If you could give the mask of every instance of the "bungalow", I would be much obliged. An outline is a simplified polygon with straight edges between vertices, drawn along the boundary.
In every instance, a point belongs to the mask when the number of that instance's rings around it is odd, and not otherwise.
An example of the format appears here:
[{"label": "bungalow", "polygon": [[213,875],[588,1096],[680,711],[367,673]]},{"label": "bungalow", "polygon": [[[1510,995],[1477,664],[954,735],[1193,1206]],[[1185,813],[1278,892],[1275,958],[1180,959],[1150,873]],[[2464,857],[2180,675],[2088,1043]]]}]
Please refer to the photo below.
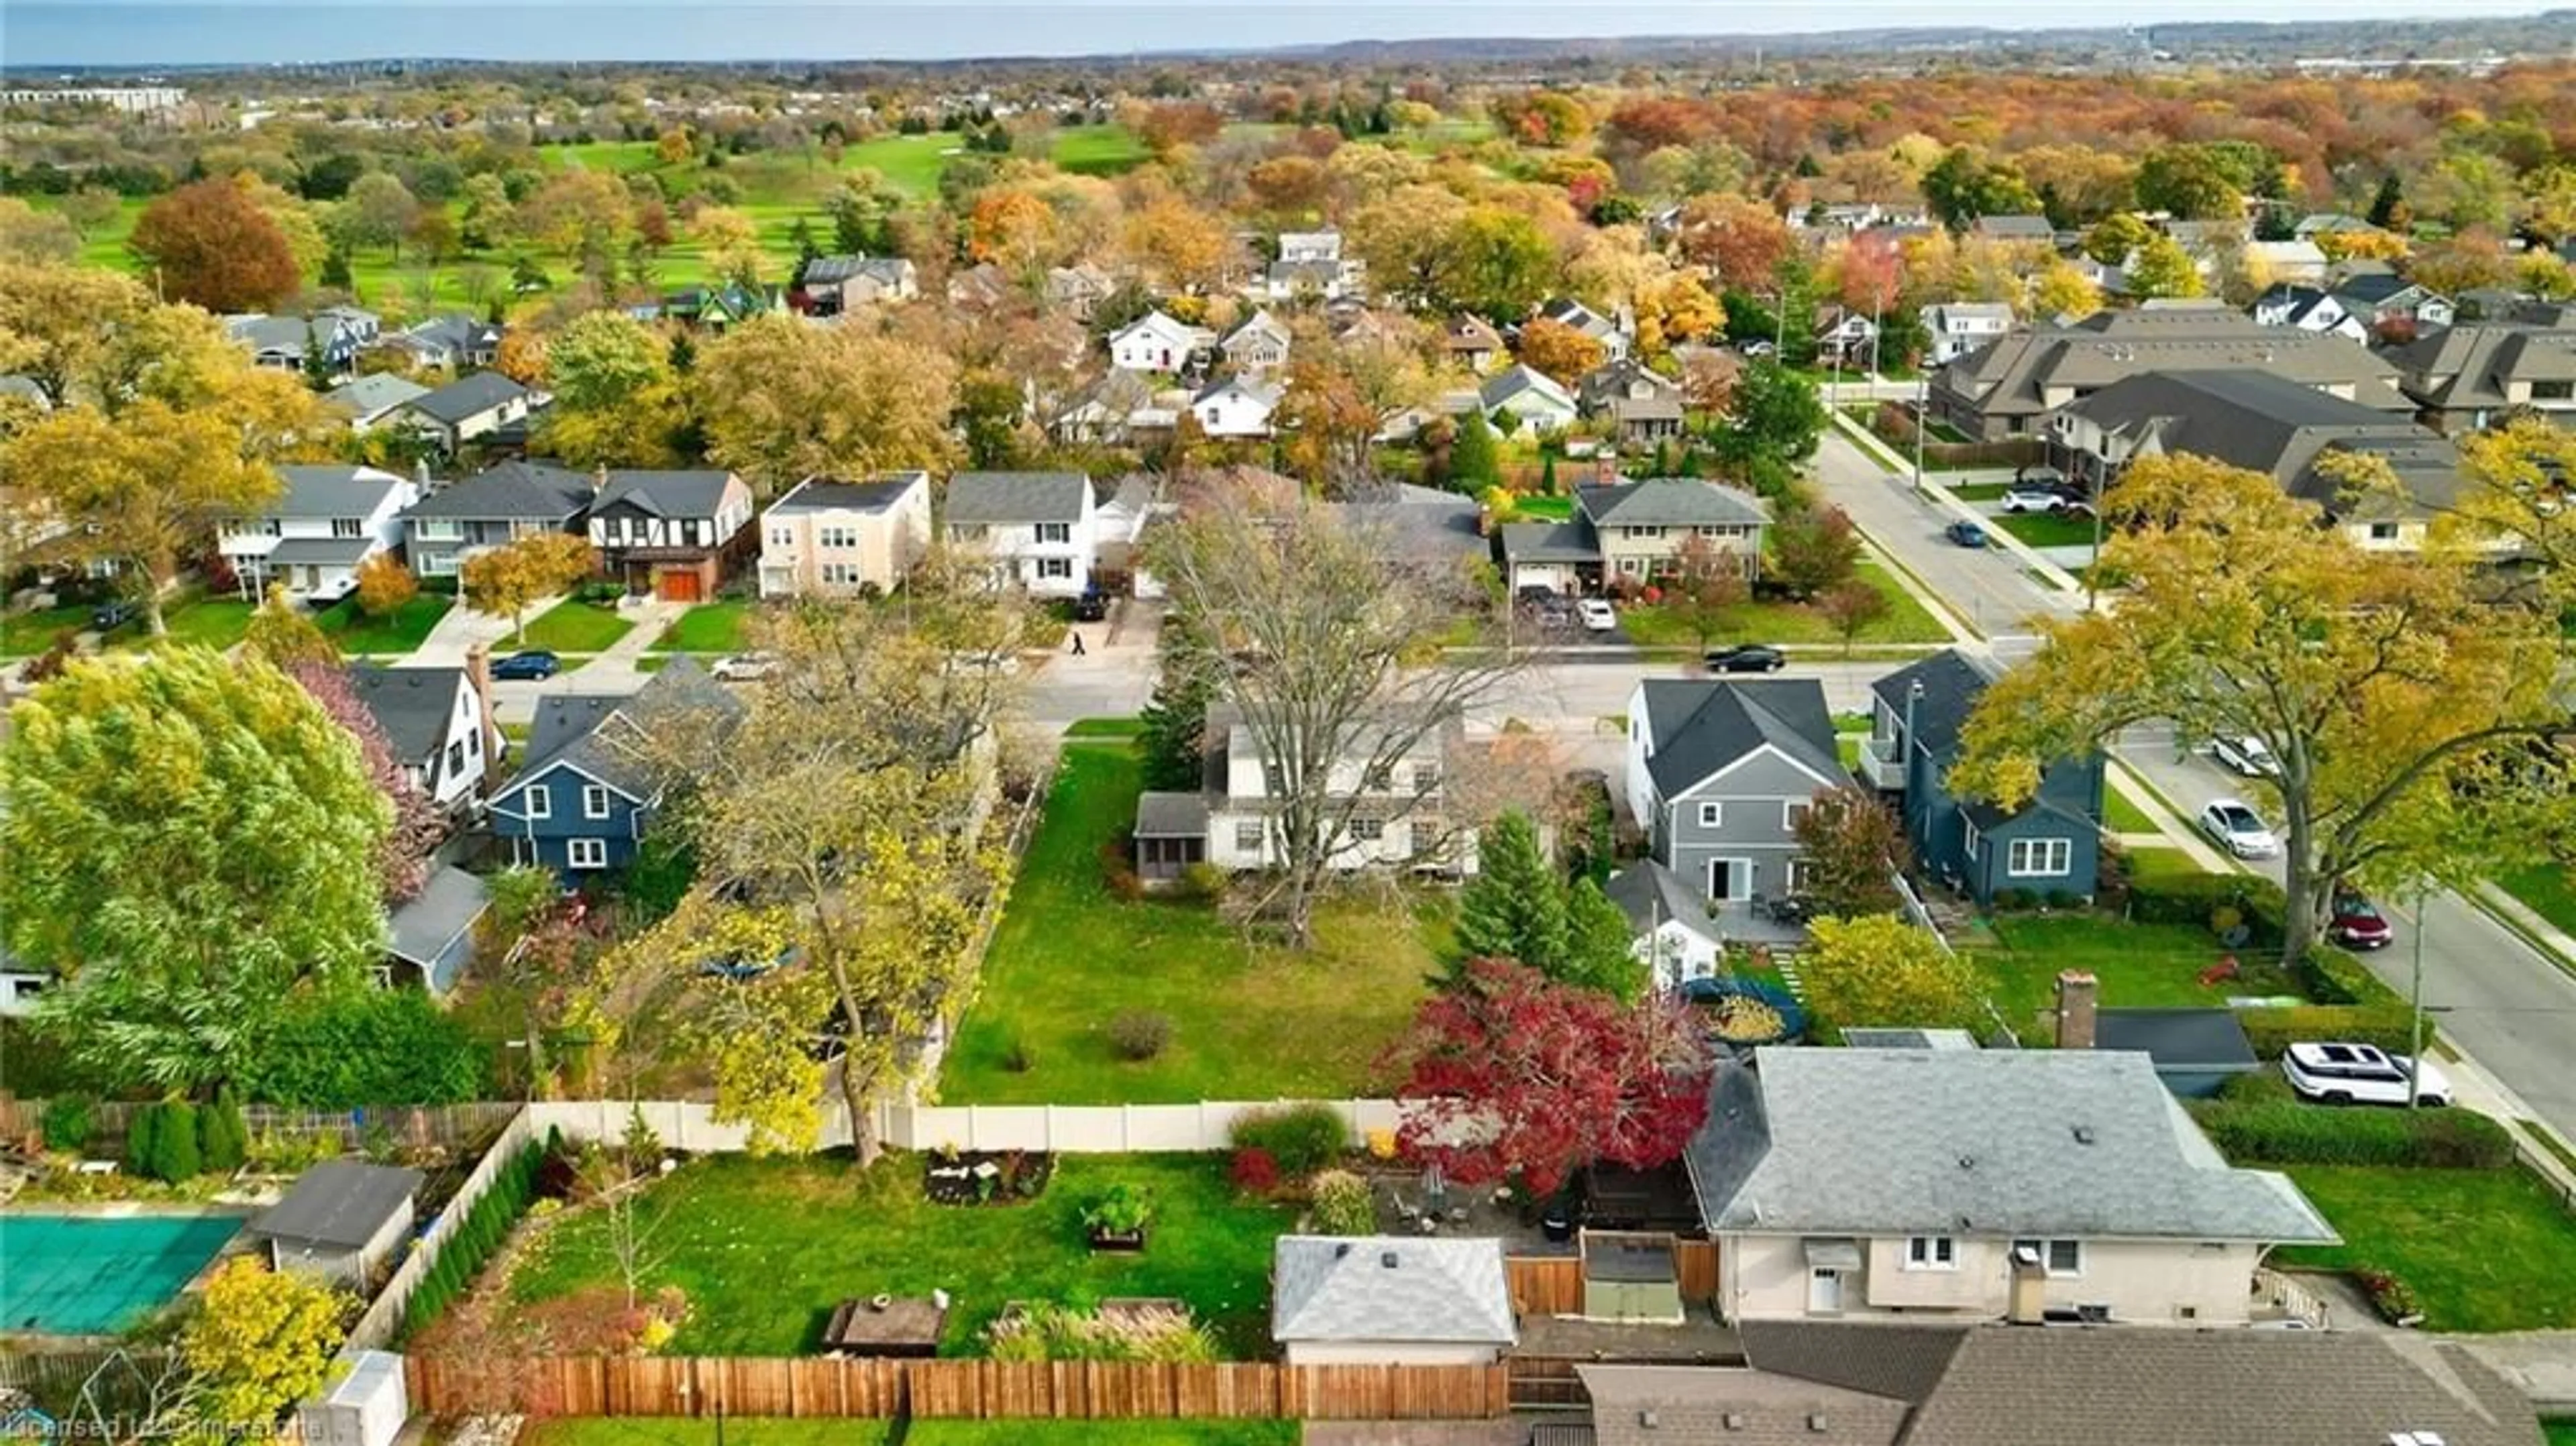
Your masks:
[{"label": "bungalow", "polygon": [[380,344],[387,349],[406,353],[416,367],[458,372],[495,365],[506,327],[467,314],[457,313],[431,318],[384,337]]},{"label": "bungalow", "polygon": [[570,887],[601,871],[630,864],[670,784],[669,736],[702,730],[716,736],[738,719],[745,705],[688,657],[677,657],[630,696],[550,694],[540,696],[518,773],[492,794],[488,827],[513,864],[550,868]]},{"label": "bungalow", "polygon": [[1632,336],[1630,330],[1618,320],[1602,315],[1575,299],[1559,297],[1550,300],[1539,308],[1533,319],[1550,320],[1569,327],[1603,346],[1607,360],[1616,361],[1628,356]]},{"label": "bungalow", "polygon": [[1522,424],[1540,431],[1560,430],[1575,423],[1580,411],[1573,397],[1555,380],[1524,364],[1517,364],[1485,381],[1478,391],[1478,404],[1490,419],[1510,414]]},{"label": "bungalow", "polygon": [[2105,762],[2100,752],[2048,764],[2034,796],[2015,810],[1952,795],[1945,780],[1958,755],[1965,724],[1991,680],[1986,661],[1951,648],[1879,679],[1873,686],[1872,734],[1863,744],[1858,766],[1863,779],[1883,793],[1893,794],[1919,866],[1934,877],[1956,880],[1983,905],[2003,890],[2090,898],[2097,885]]},{"label": "bungalow", "polygon": [[1284,386],[1239,375],[1211,383],[1192,398],[1189,410],[1208,439],[1266,438],[1272,434],[1271,418],[1284,394]]},{"label": "bungalow", "polygon": [[221,525],[215,544],[233,570],[244,598],[263,597],[271,581],[285,585],[290,600],[318,604],[334,603],[355,589],[357,569],[376,555],[399,549],[403,534],[401,514],[417,495],[415,482],[372,467],[315,464],[278,467],[285,489],[262,513]]},{"label": "bungalow", "polygon": [[1172,426],[1177,418],[1171,409],[1156,406],[1155,388],[1148,374],[1113,368],[1071,395],[1049,425],[1049,433],[1062,443],[1102,442],[1114,445],[1124,443],[1136,430]]},{"label": "bungalow", "polygon": [[441,451],[451,456],[462,443],[526,421],[532,411],[544,404],[547,398],[499,371],[479,371],[463,376],[405,404],[392,420],[434,441]]},{"label": "bungalow", "polygon": [[587,537],[601,553],[604,571],[634,592],[677,603],[712,599],[729,569],[750,546],[754,507],[749,487],[730,470],[620,470],[608,472],[587,513]]},{"label": "bungalow", "polygon": [[802,264],[789,299],[791,307],[818,317],[838,316],[854,306],[909,300],[918,295],[918,274],[914,262],[901,257],[870,257],[854,255],[818,256]]},{"label": "bungalow", "polygon": [[1079,263],[1073,266],[1050,268],[1044,283],[1044,301],[1049,308],[1063,311],[1076,320],[1087,322],[1098,305],[1116,291],[1116,281],[1108,273],[1088,263]]},{"label": "bungalow", "polygon": [[1107,340],[1113,366],[1141,372],[1174,373],[1187,369],[1198,355],[1213,345],[1214,338],[1206,329],[1181,323],[1157,309],[1114,333]]},{"label": "bungalow", "polygon": [[1488,1237],[1338,1237],[1285,1235],[1275,1242],[1272,1332],[1289,1366],[1372,1365],[1488,1365],[1498,1360],[1517,1343],[1518,1332],[1499,1239]]},{"label": "bungalow", "polygon": [[493,719],[488,676],[488,655],[477,649],[466,667],[352,665],[347,669],[350,688],[383,732],[394,759],[417,788],[442,810],[458,813],[476,804],[507,749]]},{"label": "bungalow", "polygon": [[1449,361],[1472,372],[1486,372],[1505,352],[1505,344],[1501,336],[1481,318],[1470,313],[1458,312],[1445,322],[1440,347]]},{"label": "bungalow", "polygon": [[432,489],[403,513],[407,549],[414,572],[423,578],[456,576],[466,559],[529,536],[557,532],[578,532],[599,486],[598,478],[545,463],[514,460],[498,463],[458,482]]},{"label": "bungalow", "polygon": [[927,552],[931,534],[931,489],[928,473],[916,470],[851,482],[817,476],[804,479],[762,514],[758,586],[762,598],[812,595],[846,597],[894,591]]},{"label": "bungalow", "polygon": [[1709,902],[1698,886],[1655,859],[1647,858],[1630,865],[1609,879],[1603,889],[1628,919],[1635,941],[1632,952],[1651,969],[1656,988],[1671,990],[1690,980],[1715,976],[1725,942],[1724,932],[1710,915]]},{"label": "bungalow", "polygon": [[1288,329],[1265,309],[1256,309],[1225,336],[1218,346],[1227,363],[1242,371],[1261,372],[1276,370],[1287,365],[1292,340]]},{"label": "bungalow", "polygon": [[1718,1311],[1732,1322],[1828,1316],[1958,1322],[2060,1319],[2196,1326],[2246,1325],[2253,1315],[2255,1272],[2275,1245],[2340,1243],[2336,1232],[2284,1174],[2229,1167],[2139,1054],[2072,1050],[1839,1049],[1770,1046],[1748,1064],[1723,1060],[1711,1078],[1708,1117],[1684,1157],[1705,1225],[1719,1245]]},{"label": "bungalow", "polygon": [[967,472],[954,475],[946,488],[941,526],[948,546],[974,550],[987,561],[997,581],[1042,597],[1077,597],[1089,589],[1096,550],[1097,497],[1089,477],[1079,472]]},{"label": "bungalow", "polygon": [[407,404],[430,394],[432,389],[398,374],[388,372],[358,376],[334,386],[324,397],[324,405],[347,419],[353,433],[364,434],[396,414]]},{"label": "bungalow", "polygon": [[1626,792],[1631,814],[1646,831],[1649,856],[1686,882],[1708,917],[1732,904],[1740,915],[1758,898],[1799,894],[1804,852],[1795,828],[1817,793],[1846,784],[1822,685],[1813,679],[1713,680],[1647,679],[1632,692],[1626,711]]}]

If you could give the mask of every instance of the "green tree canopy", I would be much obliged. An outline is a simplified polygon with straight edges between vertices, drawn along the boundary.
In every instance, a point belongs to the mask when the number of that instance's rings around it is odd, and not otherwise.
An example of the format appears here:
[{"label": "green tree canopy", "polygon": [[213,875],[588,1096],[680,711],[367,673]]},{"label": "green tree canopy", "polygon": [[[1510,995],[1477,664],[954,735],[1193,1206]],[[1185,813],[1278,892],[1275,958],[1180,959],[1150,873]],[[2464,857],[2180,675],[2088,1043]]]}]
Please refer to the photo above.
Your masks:
[{"label": "green tree canopy", "polygon": [[1836,1028],[1894,1025],[1925,1028],[1977,1028],[1991,1021],[1974,967],[1966,959],[1949,951],[1936,936],[1893,914],[1874,914],[1844,919],[1821,918],[1810,924],[1812,947],[1800,962],[1810,1013]]}]

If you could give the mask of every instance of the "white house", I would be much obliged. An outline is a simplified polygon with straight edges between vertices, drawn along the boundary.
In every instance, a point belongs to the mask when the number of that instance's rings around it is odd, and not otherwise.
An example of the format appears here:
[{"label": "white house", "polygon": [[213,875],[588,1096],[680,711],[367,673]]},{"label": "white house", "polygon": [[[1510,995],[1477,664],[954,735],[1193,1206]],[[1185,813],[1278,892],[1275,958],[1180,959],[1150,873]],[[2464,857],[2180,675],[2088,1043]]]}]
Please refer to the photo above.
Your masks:
[{"label": "white house", "polygon": [[1218,347],[1226,360],[1239,370],[1257,372],[1276,370],[1287,365],[1292,340],[1287,328],[1265,309],[1256,309],[1223,338]]},{"label": "white house", "polygon": [[1618,320],[1603,315],[1572,298],[1556,298],[1539,308],[1536,319],[1552,320],[1567,326],[1598,342],[1605,348],[1605,361],[1618,361],[1627,356],[1632,337],[1630,330]]},{"label": "white house", "polygon": [[381,424],[408,403],[430,394],[432,389],[395,373],[385,372],[362,375],[340,383],[324,395],[325,406],[348,419],[352,432],[363,434]]},{"label": "white house", "polygon": [[1213,346],[1214,336],[1206,329],[1183,324],[1158,309],[1112,334],[1108,340],[1113,366],[1142,372],[1169,373],[1186,369],[1194,356]]},{"label": "white house", "polygon": [[1730,1321],[1835,1317],[1928,1324],[2059,1319],[2192,1327],[2247,1325],[2255,1303],[2254,1272],[2274,1245],[2339,1243],[2337,1233],[2284,1174],[2228,1166],[2160,1079],[2149,1054],[2123,1051],[1772,1047],[1762,1048],[1751,1065],[1722,1061],[1711,1080],[1709,1116],[1685,1155],[1705,1226],[1719,1245],[1718,1311]]},{"label": "white house", "polygon": [[1328,262],[1339,263],[1342,259],[1342,237],[1337,230],[1328,229],[1311,232],[1281,232],[1278,237],[1278,260],[1293,263]]},{"label": "white house", "polygon": [[477,800],[505,745],[489,709],[488,654],[477,654],[468,667],[352,665],[347,672],[351,690],[377,722],[396,760],[412,782],[442,810],[461,810]]},{"label": "white house", "polygon": [[1943,366],[2006,335],[2015,323],[2011,306],[2000,303],[1946,302],[1927,307],[1922,312],[1923,323],[1930,337],[1930,365]]},{"label": "white house", "polygon": [[1097,547],[1097,496],[1089,478],[1080,472],[967,472],[953,475],[946,490],[942,524],[947,545],[975,552],[988,561],[997,581],[1017,585],[1041,597],[1075,597],[1089,590]]},{"label": "white house", "polygon": [[290,465],[277,468],[285,484],[282,494],[259,515],[226,523],[218,532],[216,547],[235,571],[243,597],[260,599],[272,581],[284,584],[291,600],[319,604],[334,602],[354,591],[358,568],[379,553],[399,550],[403,533],[402,512],[418,498],[416,483],[377,468],[342,465]]},{"label": "white house", "polygon": [[762,514],[758,585],[762,598],[805,595],[852,597],[869,588],[888,593],[898,586],[927,551],[932,528],[929,474],[916,470],[855,482],[809,476]]},{"label": "white house", "polygon": [[1486,380],[1479,389],[1478,402],[1490,419],[1509,413],[1524,424],[1542,430],[1560,429],[1572,425],[1579,416],[1579,405],[1561,384],[1525,364],[1517,364]]},{"label": "white house", "polygon": [[1273,383],[1237,376],[1210,384],[1193,398],[1189,408],[1205,434],[1212,439],[1268,437],[1272,433],[1270,418],[1283,396],[1283,388]]},{"label": "white house", "polygon": [[1691,979],[1715,977],[1725,941],[1724,931],[1711,916],[1706,899],[1697,887],[1652,858],[1638,861],[1609,879],[1603,890],[1629,919],[1634,939],[1632,954],[1651,968],[1655,987],[1670,990]]}]

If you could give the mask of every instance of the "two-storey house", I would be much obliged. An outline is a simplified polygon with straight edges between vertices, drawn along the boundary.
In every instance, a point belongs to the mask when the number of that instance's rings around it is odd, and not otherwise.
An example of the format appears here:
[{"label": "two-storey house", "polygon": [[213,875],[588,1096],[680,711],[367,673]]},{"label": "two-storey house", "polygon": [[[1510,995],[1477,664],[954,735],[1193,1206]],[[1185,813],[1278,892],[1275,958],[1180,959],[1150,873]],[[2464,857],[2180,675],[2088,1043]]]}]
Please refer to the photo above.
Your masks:
[{"label": "two-storey house", "polygon": [[2399,385],[2426,424],[2450,435],[2469,433],[2491,425],[2509,412],[2524,409],[2544,414],[2564,426],[2576,420],[2576,328],[2537,326],[2518,323],[2466,323],[2435,329],[2381,354],[2400,371]]},{"label": "two-storey house", "polygon": [[262,598],[272,583],[283,584],[290,600],[320,605],[338,601],[355,589],[358,569],[377,554],[399,550],[403,535],[401,513],[418,495],[415,482],[376,468],[333,464],[281,466],[277,469],[285,485],[280,495],[257,515],[232,521],[219,528],[216,546],[237,575],[243,597]]},{"label": "two-storey house", "polygon": [[2091,897],[2097,884],[2105,762],[2100,752],[2047,764],[2035,795],[2015,809],[1952,795],[1945,780],[1960,751],[1961,732],[1991,680],[1987,662],[1953,649],[1924,658],[1873,684],[1873,727],[1857,765],[1865,782],[1899,798],[1899,811],[1919,866],[1934,877],[1958,881],[1982,904],[2003,889]]},{"label": "two-storey house", "polygon": [[1553,321],[1566,326],[1601,344],[1607,360],[1620,360],[1628,355],[1632,337],[1630,329],[1619,320],[1599,313],[1578,300],[1562,297],[1551,299],[1539,308],[1534,318]]},{"label": "two-storey house", "polygon": [[758,586],[762,598],[798,596],[850,597],[895,590],[927,552],[931,535],[931,490],[928,473],[916,470],[860,481],[844,481],[818,476],[806,478],[762,513]]},{"label": "two-storey house", "polygon": [[514,460],[497,464],[462,480],[429,491],[402,514],[413,572],[424,578],[455,577],[466,560],[481,552],[542,533],[579,531],[597,485],[595,477],[544,463]]},{"label": "two-storey house", "polygon": [[[1453,726],[1400,735],[1362,728],[1326,762],[1325,792],[1338,837],[1329,862],[1338,871],[1391,868],[1470,877],[1477,869],[1475,830],[1449,814],[1449,785],[1467,743],[1462,727]],[[1148,792],[1140,797],[1135,826],[1138,875],[1152,882],[1177,878],[1185,867],[1203,862],[1233,873],[1273,867],[1282,857],[1283,806],[1292,783],[1281,770],[1294,765],[1266,757],[1259,734],[1230,703],[1211,707],[1206,722],[1205,786],[1199,792]]]},{"label": "two-storey house", "polygon": [[1930,338],[1929,365],[1943,366],[2007,334],[2016,320],[2010,305],[1998,303],[1945,302],[1922,309],[1922,322]]},{"label": "two-storey house", "polygon": [[1773,1047],[1761,1049],[1750,1064],[1722,1061],[1711,1080],[1709,1117],[1684,1156],[1702,1216],[1719,1249],[1718,1311],[1729,1321],[1834,1317],[1937,1323],[2056,1318],[2192,1326],[2245,1325],[2252,1316],[2255,1271],[2274,1245],[2338,1243],[2336,1232],[2284,1174],[2229,1167],[2165,1088],[2146,1054],[2100,1051]]},{"label": "two-storey house", "polygon": [[469,314],[453,313],[425,320],[382,338],[382,346],[405,353],[415,365],[430,369],[458,372],[495,365],[507,328]]},{"label": "two-storey house", "polygon": [[1796,826],[1817,793],[1850,781],[1840,761],[1821,683],[1811,679],[1714,680],[1648,678],[1633,691],[1626,710],[1626,793],[1631,812],[1645,831],[1652,857],[1703,894],[1723,920],[1730,906],[1745,916],[1755,898],[1778,898],[1799,893],[1802,849]]},{"label": "two-storey house", "polygon": [[1050,268],[1043,282],[1043,299],[1048,309],[1060,311],[1078,321],[1088,322],[1098,305],[1114,293],[1117,284],[1115,278],[1100,268],[1086,262],[1067,267]]},{"label": "two-storey house", "polygon": [[1214,338],[1208,330],[1180,322],[1157,309],[1109,336],[1108,346],[1113,366],[1142,372],[1171,373],[1187,369],[1196,357],[1213,346]]},{"label": "two-storey house", "polygon": [[1472,313],[1459,312],[1452,315],[1444,324],[1440,345],[1442,353],[1450,362],[1472,372],[1480,373],[1489,369],[1506,353],[1503,338],[1491,325]]},{"label": "two-storey house", "polygon": [[1089,590],[1096,551],[1097,496],[1088,475],[1076,472],[966,472],[953,475],[946,490],[941,523],[946,544],[985,560],[998,583],[1018,586],[1040,597],[1073,597]]},{"label": "two-storey house", "polygon": [[621,580],[630,592],[676,602],[697,602],[713,597],[725,575],[753,543],[754,504],[749,487],[735,474],[723,470],[609,471],[587,511],[588,538],[600,552],[606,573]]},{"label": "two-storey house", "polygon": [[1641,586],[1673,570],[1684,545],[1696,537],[1736,559],[1749,579],[1757,573],[1770,514],[1763,501],[1742,490],[1694,479],[1656,478],[1578,487],[1573,517],[1563,521],[1504,524],[1496,541],[1507,585],[1516,592],[1523,587],[1543,587],[1562,592],[1592,591],[1609,586]]},{"label": "two-storey house", "polygon": [[277,370],[301,371],[316,363],[327,375],[343,375],[354,367],[359,353],[378,339],[382,320],[374,313],[356,307],[336,306],[320,309],[307,316],[247,314],[222,318],[228,338],[250,353],[254,365]]},{"label": "two-storey house", "polygon": [[1582,416],[1608,419],[1621,443],[1648,445],[1680,436],[1686,416],[1681,386],[1632,357],[1608,363],[1578,379],[1575,396]]},{"label": "two-storey house", "polygon": [[1565,388],[1548,376],[1524,364],[1516,364],[1484,381],[1478,389],[1477,403],[1490,419],[1498,419],[1508,414],[1523,425],[1541,431],[1558,430],[1572,425],[1579,416],[1578,404]]},{"label": "two-storey house", "polygon": [[856,306],[910,300],[918,295],[918,276],[916,264],[904,257],[818,256],[802,264],[788,300],[792,308],[819,317],[837,316]]},{"label": "two-storey house", "polygon": [[406,403],[395,416],[400,423],[434,442],[443,453],[453,454],[462,443],[526,422],[532,411],[545,403],[544,395],[497,371],[480,371],[467,374]]},{"label": "two-storey house", "polygon": [[674,740],[715,747],[745,705],[684,655],[648,679],[642,689],[627,697],[551,693],[540,698],[518,772],[492,794],[487,826],[513,863],[551,869],[571,888],[598,872],[630,864],[672,781]]},{"label": "two-storey house", "polygon": [[351,665],[347,671],[351,688],[382,731],[395,759],[416,786],[442,810],[456,813],[474,806],[501,761],[507,746],[493,718],[487,654],[478,648],[465,667]]}]

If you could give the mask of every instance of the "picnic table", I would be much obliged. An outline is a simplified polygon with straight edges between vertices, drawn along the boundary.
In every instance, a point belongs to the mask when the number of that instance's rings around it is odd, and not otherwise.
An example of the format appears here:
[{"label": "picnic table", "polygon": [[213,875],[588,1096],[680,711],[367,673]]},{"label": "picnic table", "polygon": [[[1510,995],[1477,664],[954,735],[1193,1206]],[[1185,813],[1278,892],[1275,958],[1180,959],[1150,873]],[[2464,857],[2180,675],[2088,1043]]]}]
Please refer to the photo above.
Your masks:
[{"label": "picnic table", "polygon": [[826,1353],[841,1356],[927,1358],[936,1356],[948,1310],[946,1302],[920,1297],[847,1298],[834,1309],[823,1335],[822,1348]]}]

